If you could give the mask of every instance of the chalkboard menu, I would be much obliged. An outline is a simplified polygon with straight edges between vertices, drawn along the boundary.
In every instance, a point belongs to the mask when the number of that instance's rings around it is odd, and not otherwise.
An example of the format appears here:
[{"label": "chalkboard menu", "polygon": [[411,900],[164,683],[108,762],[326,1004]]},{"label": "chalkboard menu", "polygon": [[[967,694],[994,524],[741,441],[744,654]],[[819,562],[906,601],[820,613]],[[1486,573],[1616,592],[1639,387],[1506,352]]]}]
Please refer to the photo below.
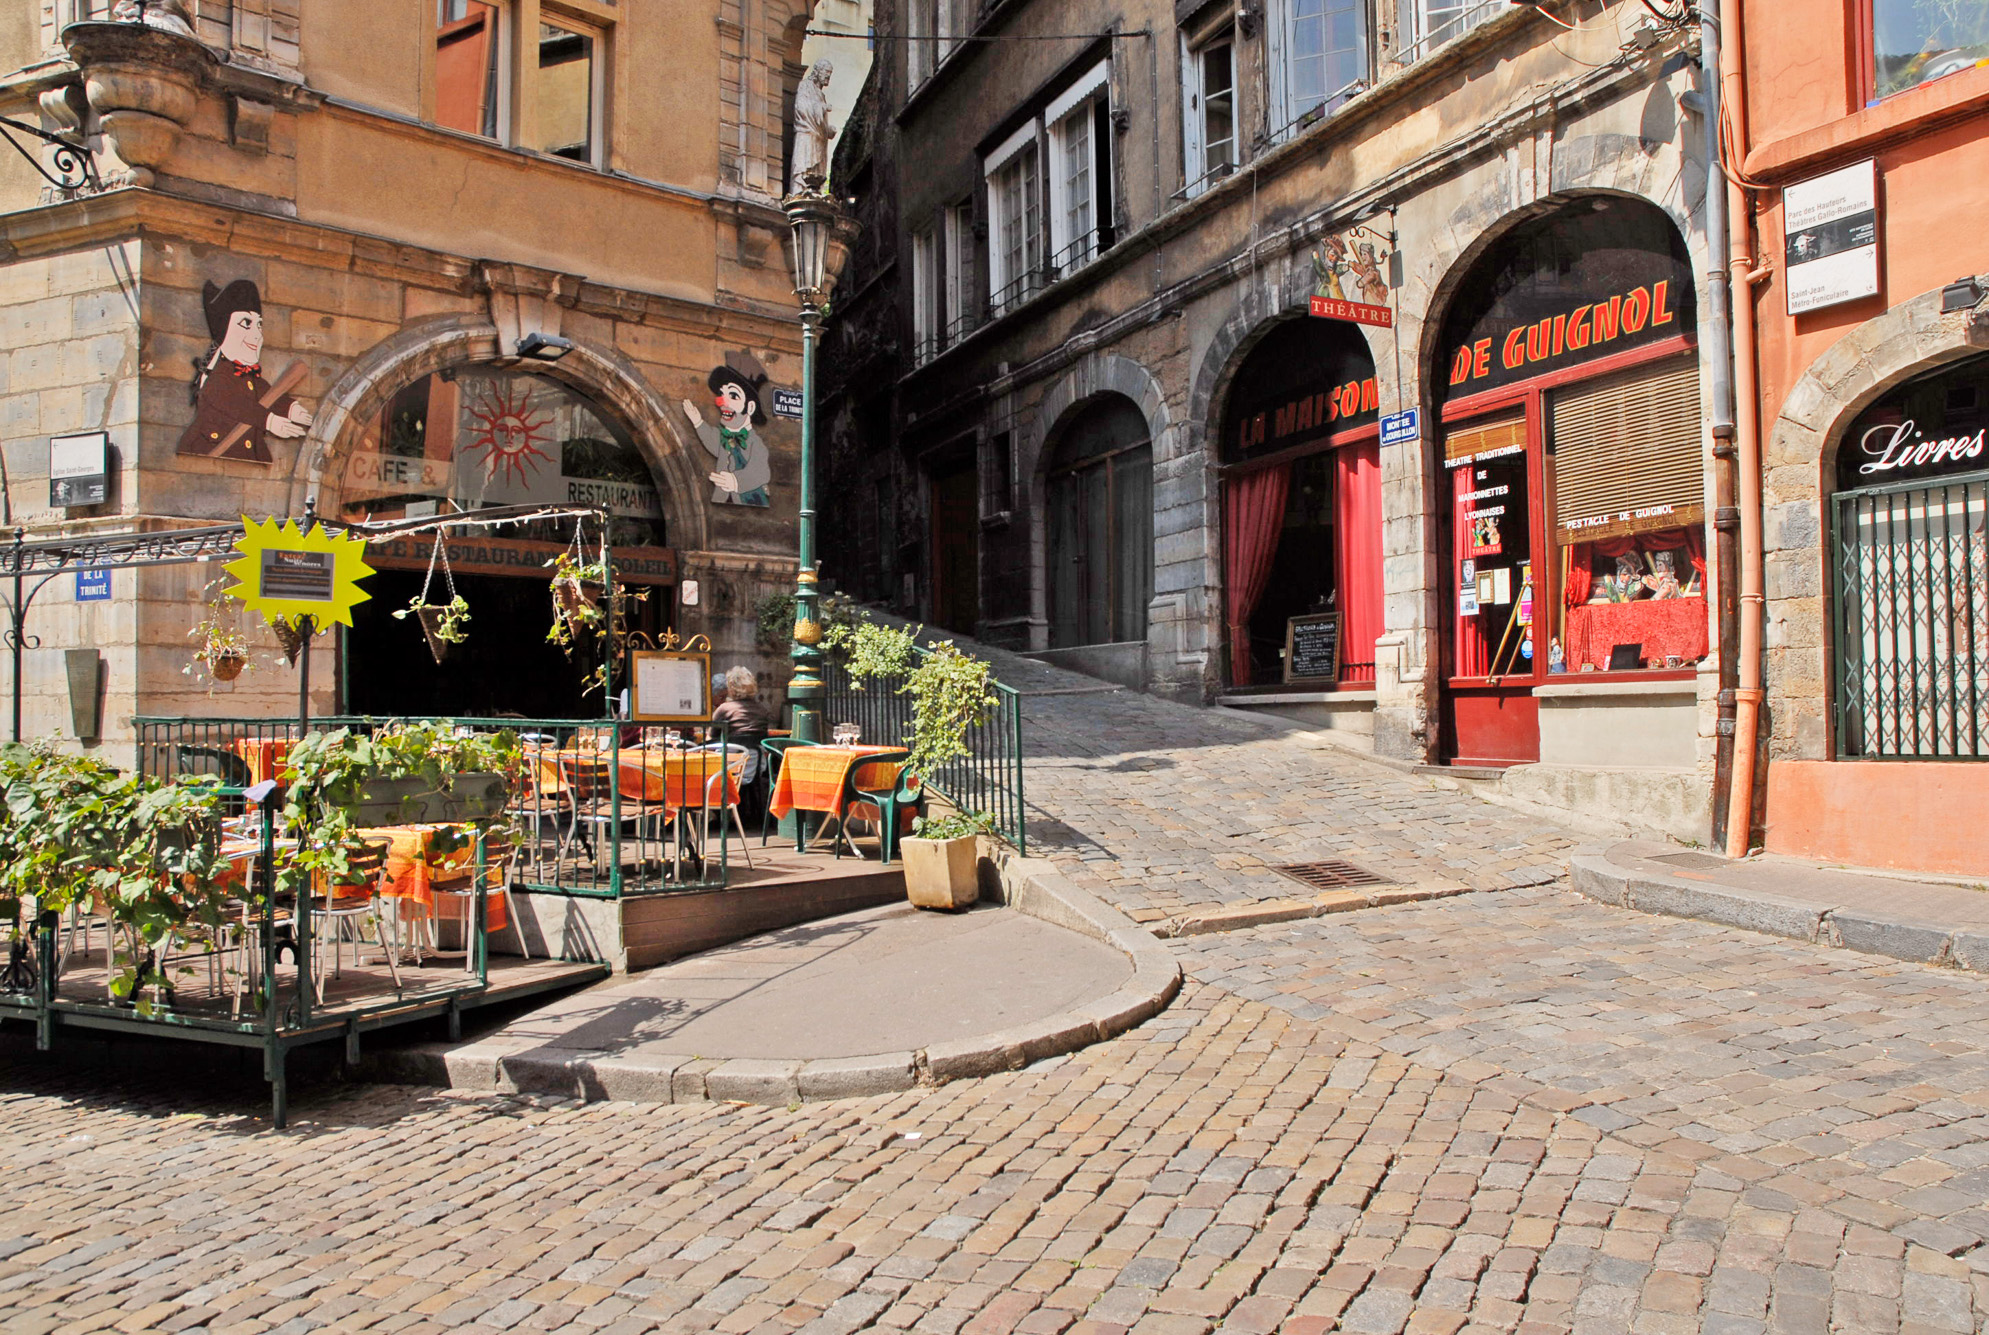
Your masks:
[{"label": "chalkboard menu", "polygon": [[1339,612],[1290,618],[1288,622],[1284,679],[1286,683],[1305,681],[1337,682],[1339,663],[1341,618]]}]

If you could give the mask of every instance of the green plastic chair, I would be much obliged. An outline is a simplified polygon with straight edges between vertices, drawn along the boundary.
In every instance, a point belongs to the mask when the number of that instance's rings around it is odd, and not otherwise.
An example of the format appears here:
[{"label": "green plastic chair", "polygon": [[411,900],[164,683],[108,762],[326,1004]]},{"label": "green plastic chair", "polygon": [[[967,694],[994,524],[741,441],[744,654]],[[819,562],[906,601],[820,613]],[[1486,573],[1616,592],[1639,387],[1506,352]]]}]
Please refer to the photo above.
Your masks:
[{"label": "green plastic chair", "polygon": [[[835,857],[840,858],[842,848],[847,844],[853,857],[859,855],[846,830],[850,809],[857,804],[867,804],[878,809],[880,825],[880,856],[883,863],[890,862],[890,850],[896,846],[894,825],[899,809],[898,791],[906,784],[903,765],[911,753],[904,749],[894,749],[865,756],[851,768],[845,777],[835,816],[838,828],[832,848]],[[869,790],[858,787],[858,778],[868,766],[893,763],[900,764],[896,783],[888,790]]]},{"label": "green plastic chair", "polygon": [[[908,808],[917,816],[924,816],[925,798],[922,779],[912,773],[908,765],[900,768],[896,785],[889,789],[879,790],[855,789],[859,799],[876,807],[880,818],[880,865],[888,866],[892,862],[900,834],[900,812]],[[852,770],[852,787],[855,774],[862,766]]]}]

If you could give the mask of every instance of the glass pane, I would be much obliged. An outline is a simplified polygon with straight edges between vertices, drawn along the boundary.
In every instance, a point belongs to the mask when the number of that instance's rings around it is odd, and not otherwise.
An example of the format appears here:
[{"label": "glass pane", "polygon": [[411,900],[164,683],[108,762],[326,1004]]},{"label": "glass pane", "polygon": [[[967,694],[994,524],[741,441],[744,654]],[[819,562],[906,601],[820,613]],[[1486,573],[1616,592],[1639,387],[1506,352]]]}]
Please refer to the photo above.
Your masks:
[{"label": "glass pane", "polygon": [[1531,551],[1527,456],[1522,454],[1460,466],[1452,472],[1458,626],[1456,675],[1470,677],[1493,675],[1532,675],[1535,669],[1534,632],[1542,604],[1542,594],[1535,584]]},{"label": "glass pane", "polygon": [[1111,536],[1115,564],[1112,640],[1123,642],[1146,638],[1148,605],[1152,597],[1153,577],[1152,467],[1150,446],[1116,456],[1111,462],[1112,480],[1113,530]]},{"label": "glass pane", "polygon": [[596,54],[594,37],[544,22],[539,27],[539,78],[535,96],[538,144],[549,153],[584,163],[594,161],[593,96]]},{"label": "glass pane", "polygon": [[497,84],[499,65],[498,8],[475,0],[439,0],[436,52],[436,123],[443,127],[491,138],[497,137]]},{"label": "glass pane", "polygon": [[1234,101],[1230,44],[1222,43],[1202,52],[1203,80],[1203,131],[1204,159],[1201,169],[1206,173],[1234,165]]},{"label": "glass pane", "polygon": [[1873,0],[1875,73],[1875,94],[1881,98],[1973,66],[1978,60],[1989,56],[1989,0]]},{"label": "glass pane", "polygon": [[1065,225],[1065,253],[1061,258],[1068,261],[1086,257],[1090,252],[1089,242],[1092,226],[1091,144],[1090,131],[1091,108],[1087,106],[1063,121],[1061,133],[1064,159]]}]

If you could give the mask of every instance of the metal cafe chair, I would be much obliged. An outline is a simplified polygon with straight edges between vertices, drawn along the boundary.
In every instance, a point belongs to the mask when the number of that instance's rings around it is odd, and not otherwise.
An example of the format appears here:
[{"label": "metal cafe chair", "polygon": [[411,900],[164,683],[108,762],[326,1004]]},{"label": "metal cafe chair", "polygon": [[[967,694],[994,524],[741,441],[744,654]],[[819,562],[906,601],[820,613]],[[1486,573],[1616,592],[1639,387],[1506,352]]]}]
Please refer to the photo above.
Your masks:
[{"label": "metal cafe chair", "polygon": [[584,827],[605,830],[616,825],[613,798],[618,777],[613,764],[606,755],[565,753],[557,757],[557,769],[569,806],[567,828],[555,856],[555,861],[563,859],[576,837],[598,866],[601,851],[588,836]]},{"label": "metal cafe chair", "polygon": [[711,811],[716,807],[722,825],[728,813],[738,833],[749,869],[753,865],[739,804],[745,784],[744,774],[752,753],[746,746],[732,743],[715,743],[699,748],[700,752],[723,755],[724,767],[706,780],[704,810],[707,823],[705,832],[707,839],[709,834],[708,822]]},{"label": "metal cafe chair", "polygon": [[[342,977],[343,949],[349,928],[353,933],[355,964],[359,962],[359,947],[366,920],[374,920],[396,989],[400,985],[395,951],[388,948],[379,914],[379,890],[391,844],[385,839],[362,839],[359,850],[346,856],[350,880],[328,886],[313,914],[326,924],[319,942],[329,935],[331,946],[330,977]],[[314,964],[319,975],[318,988],[322,995],[326,964],[323,951],[314,951]]]}]

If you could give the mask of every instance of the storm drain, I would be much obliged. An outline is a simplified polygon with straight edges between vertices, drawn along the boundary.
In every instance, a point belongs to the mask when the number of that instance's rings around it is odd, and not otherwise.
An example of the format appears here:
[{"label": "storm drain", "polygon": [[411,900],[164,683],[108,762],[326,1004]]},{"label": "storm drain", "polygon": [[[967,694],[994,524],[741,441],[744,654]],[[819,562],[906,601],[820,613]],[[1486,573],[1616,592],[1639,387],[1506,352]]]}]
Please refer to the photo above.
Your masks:
[{"label": "storm drain", "polygon": [[1349,862],[1334,860],[1326,860],[1276,866],[1271,869],[1288,878],[1318,890],[1333,890],[1392,884],[1388,880]]}]

